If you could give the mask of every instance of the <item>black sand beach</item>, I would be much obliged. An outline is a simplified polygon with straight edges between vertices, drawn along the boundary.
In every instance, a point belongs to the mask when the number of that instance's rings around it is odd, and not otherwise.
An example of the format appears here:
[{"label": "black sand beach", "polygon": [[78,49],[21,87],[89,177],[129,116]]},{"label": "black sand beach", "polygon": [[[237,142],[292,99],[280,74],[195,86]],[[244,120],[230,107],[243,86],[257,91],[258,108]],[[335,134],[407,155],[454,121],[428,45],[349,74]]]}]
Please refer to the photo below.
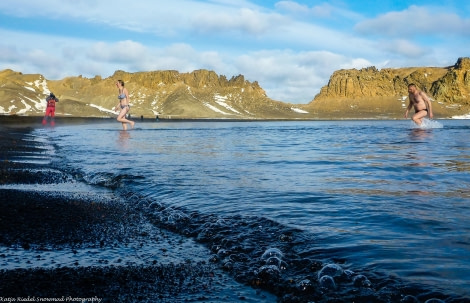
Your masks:
[{"label": "black sand beach", "polygon": [[[192,240],[154,226],[141,214],[122,203],[122,197],[117,197],[111,192],[95,192],[87,190],[71,176],[50,165],[46,148],[30,137],[31,126],[12,123],[3,123],[0,127],[0,247],[0,301],[21,302],[59,301],[72,302],[231,302],[235,301],[262,302],[275,301],[274,297],[238,283],[208,261],[203,248]],[[134,252],[131,257],[119,254],[127,249]],[[149,246],[153,254],[145,254]],[[112,252],[103,255],[102,251]]]}]

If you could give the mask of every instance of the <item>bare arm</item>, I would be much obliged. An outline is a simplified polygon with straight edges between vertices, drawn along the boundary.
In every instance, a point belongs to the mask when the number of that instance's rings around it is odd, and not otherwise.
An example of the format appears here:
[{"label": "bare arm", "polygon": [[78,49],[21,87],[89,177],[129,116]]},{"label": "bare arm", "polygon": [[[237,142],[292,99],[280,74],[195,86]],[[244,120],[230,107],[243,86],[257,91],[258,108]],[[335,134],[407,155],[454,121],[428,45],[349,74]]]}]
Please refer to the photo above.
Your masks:
[{"label": "bare arm", "polygon": [[429,117],[432,118],[433,118],[432,106],[431,102],[428,97],[424,92],[420,92],[421,98],[422,96],[424,103],[425,101],[426,106],[429,111]]},{"label": "bare arm", "polygon": [[125,88],[123,89],[123,93],[124,93],[126,97],[126,101],[128,101],[125,103],[129,104],[130,100],[127,88]]},{"label": "bare arm", "polygon": [[408,114],[412,107],[412,101],[410,95],[409,97],[409,103],[406,110],[405,115],[404,115],[406,119],[408,116]]}]

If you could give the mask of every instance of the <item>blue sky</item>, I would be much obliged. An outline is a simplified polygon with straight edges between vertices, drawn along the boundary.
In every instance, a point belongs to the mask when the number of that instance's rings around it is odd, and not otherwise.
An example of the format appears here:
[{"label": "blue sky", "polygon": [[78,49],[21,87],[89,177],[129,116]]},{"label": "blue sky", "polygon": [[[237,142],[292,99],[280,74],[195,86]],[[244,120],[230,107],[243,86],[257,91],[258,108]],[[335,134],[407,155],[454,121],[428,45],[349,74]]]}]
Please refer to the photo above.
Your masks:
[{"label": "blue sky", "polygon": [[7,68],[26,73],[39,73],[52,80],[81,75],[85,77],[109,77],[117,70],[132,72],[170,69],[185,72],[201,69],[209,69],[228,78],[242,74],[248,81],[258,81],[272,99],[298,104],[310,102],[335,70],[373,66],[379,69],[418,66],[452,66],[459,57],[470,57],[470,1],[459,0],[397,1],[388,0],[276,1],[254,0],[131,0],[96,1],[78,0],[1,0],[0,5],[0,71]]}]

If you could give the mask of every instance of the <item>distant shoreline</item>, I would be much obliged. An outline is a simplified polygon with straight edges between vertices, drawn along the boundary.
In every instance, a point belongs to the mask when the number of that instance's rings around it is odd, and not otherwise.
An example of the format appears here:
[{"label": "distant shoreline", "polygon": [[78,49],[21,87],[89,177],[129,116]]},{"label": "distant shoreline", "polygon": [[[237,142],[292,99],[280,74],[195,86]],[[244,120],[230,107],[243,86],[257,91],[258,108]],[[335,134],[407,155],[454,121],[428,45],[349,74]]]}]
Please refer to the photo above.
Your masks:
[{"label": "distant shoreline", "polygon": [[[313,121],[368,121],[366,120],[375,121],[405,121],[408,119],[384,118],[373,118],[369,117],[359,118],[334,118],[328,119],[324,118],[288,119],[232,119],[204,118],[170,118],[172,119],[164,118],[143,118],[130,117],[138,123],[163,122],[248,122],[271,122],[294,121],[304,122]],[[5,115],[0,115],[0,122],[19,126],[44,127],[41,123],[43,116],[27,116]],[[114,117],[105,117],[101,118],[97,117],[55,117],[56,125],[64,125],[90,123],[101,123],[116,122]],[[436,118],[433,120],[445,120],[470,119],[470,115],[464,115],[448,118]]]}]

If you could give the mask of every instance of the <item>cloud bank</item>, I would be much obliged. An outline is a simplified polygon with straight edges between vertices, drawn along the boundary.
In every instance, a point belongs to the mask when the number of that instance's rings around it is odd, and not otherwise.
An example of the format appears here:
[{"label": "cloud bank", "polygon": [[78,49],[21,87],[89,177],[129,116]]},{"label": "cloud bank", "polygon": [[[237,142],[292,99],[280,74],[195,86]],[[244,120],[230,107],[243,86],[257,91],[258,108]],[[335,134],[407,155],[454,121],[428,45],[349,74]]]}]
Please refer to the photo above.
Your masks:
[{"label": "cloud bank", "polygon": [[386,11],[367,17],[366,12],[357,11],[345,4],[336,7],[326,2],[311,6],[293,1],[282,1],[264,6],[248,1],[200,1],[176,0],[165,2],[103,0],[92,4],[88,1],[30,0],[5,0],[0,3],[0,18],[5,21],[0,26],[0,69],[8,68],[26,73],[40,73],[50,80],[76,75],[109,77],[117,70],[132,72],[170,69],[186,72],[198,69],[208,69],[229,77],[243,74],[249,81],[258,81],[272,99],[294,103],[306,103],[311,101],[335,70],[343,68],[423,66],[449,66],[459,57],[468,55],[470,31],[469,7],[442,7],[435,0],[427,6],[411,5],[401,9]]}]

